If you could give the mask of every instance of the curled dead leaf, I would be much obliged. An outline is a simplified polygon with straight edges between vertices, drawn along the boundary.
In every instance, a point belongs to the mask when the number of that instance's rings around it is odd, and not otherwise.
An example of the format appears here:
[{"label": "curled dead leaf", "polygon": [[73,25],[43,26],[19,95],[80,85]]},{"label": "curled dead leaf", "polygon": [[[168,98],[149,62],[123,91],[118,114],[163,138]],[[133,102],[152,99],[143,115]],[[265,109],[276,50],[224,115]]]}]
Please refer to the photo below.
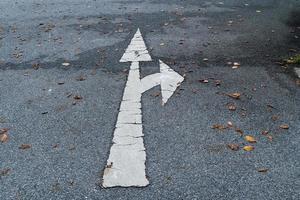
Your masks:
[{"label": "curled dead leaf", "polygon": [[289,125],[285,124],[279,126],[281,127],[279,128],[284,129],[289,129]]},{"label": "curled dead leaf", "polygon": [[260,168],[256,170],[259,172],[264,173],[268,171],[270,169],[266,168]]},{"label": "curled dead leaf", "polygon": [[213,125],[211,128],[214,129],[223,130],[227,128],[228,127],[218,124]]},{"label": "curled dead leaf", "polygon": [[234,151],[238,151],[239,149],[239,145],[237,144],[228,144],[227,147],[232,150]]},{"label": "curled dead leaf", "polygon": [[253,151],[254,149],[254,147],[249,145],[246,146],[245,147],[244,145],[243,150],[248,151]]},{"label": "curled dead leaf", "polygon": [[247,136],[244,137],[245,140],[250,143],[256,143],[256,139],[252,136],[247,135]]},{"label": "curled dead leaf", "polygon": [[245,134],[244,133],[241,129],[236,129],[235,131],[241,135]]},{"label": "curled dead leaf", "polygon": [[240,99],[241,95],[241,94],[237,92],[236,93],[232,93],[226,94],[230,97],[236,99]]},{"label": "curled dead leaf", "polygon": [[9,137],[8,134],[8,130],[10,129],[6,128],[2,128],[1,130],[0,128],[0,142],[4,143],[8,141]]}]

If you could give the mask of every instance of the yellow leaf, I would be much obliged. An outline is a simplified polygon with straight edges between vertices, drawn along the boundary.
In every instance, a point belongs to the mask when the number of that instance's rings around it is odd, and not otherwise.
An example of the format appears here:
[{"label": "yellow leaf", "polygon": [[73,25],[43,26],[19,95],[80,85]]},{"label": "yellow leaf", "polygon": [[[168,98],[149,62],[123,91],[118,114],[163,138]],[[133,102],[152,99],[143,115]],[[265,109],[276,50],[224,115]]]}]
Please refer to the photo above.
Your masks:
[{"label": "yellow leaf", "polygon": [[254,147],[249,145],[248,146],[244,146],[243,149],[243,150],[248,151],[253,151],[254,149]]},{"label": "yellow leaf", "polygon": [[252,136],[247,135],[247,136],[244,137],[245,140],[250,143],[256,143],[256,139]]}]

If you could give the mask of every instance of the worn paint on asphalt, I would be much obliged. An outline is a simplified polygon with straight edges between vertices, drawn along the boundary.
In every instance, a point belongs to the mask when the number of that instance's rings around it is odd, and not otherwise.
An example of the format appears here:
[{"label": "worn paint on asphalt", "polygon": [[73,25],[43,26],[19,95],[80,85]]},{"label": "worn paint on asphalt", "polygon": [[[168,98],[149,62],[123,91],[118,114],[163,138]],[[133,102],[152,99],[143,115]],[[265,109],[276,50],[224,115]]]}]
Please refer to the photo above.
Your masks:
[{"label": "worn paint on asphalt", "polygon": [[149,184],[146,174],[145,169],[146,154],[143,139],[142,113],[141,106],[141,97],[144,92],[158,85],[161,85],[162,101],[164,105],[173,94],[184,78],[161,61],[159,62],[160,66],[160,73],[153,74],[140,79],[139,61],[152,61],[151,57],[144,42],[143,38],[139,29],[138,29],[121,59],[120,62],[131,62],[130,69],[119,112],[113,138],[113,143],[104,173],[103,178],[103,187],[129,187],[133,186],[138,187],[143,187]]}]

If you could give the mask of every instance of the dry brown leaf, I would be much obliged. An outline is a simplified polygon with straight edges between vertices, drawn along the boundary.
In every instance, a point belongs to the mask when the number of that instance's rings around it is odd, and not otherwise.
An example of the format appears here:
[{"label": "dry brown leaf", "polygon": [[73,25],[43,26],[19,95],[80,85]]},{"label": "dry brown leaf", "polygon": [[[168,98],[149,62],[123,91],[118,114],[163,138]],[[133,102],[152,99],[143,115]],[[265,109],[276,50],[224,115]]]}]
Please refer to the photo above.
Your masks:
[{"label": "dry brown leaf", "polygon": [[289,125],[285,124],[279,126],[281,127],[279,128],[284,129],[289,129]]},{"label": "dry brown leaf", "polygon": [[267,137],[270,142],[274,141],[273,140],[273,137],[269,135]]},{"label": "dry brown leaf", "polygon": [[259,172],[264,173],[268,171],[270,169],[266,168],[260,168],[256,170]]},{"label": "dry brown leaf", "polygon": [[216,124],[214,125],[210,128],[215,129],[223,130],[227,128],[228,127],[218,124]]},{"label": "dry brown leaf", "polygon": [[73,98],[76,100],[81,100],[83,98],[79,95],[75,95]]},{"label": "dry brown leaf", "polygon": [[7,142],[9,138],[7,134],[5,133],[3,134],[1,134],[0,137],[0,141],[3,143]]},{"label": "dry brown leaf", "polygon": [[245,147],[244,145],[243,150],[248,151],[253,151],[254,149],[254,147],[249,145],[246,146]]},{"label": "dry brown leaf", "polygon": [[239,149],[239,145],[237,144],[228,144],[227,147],[232,150],[234,151],[238,151]]},{"label": "dry brown leaf", "polygon": [[2,129],[0,129],[0,142],[4,143],[8,141],[9,137],[8,134],[8,130],[10,129],[4,128]]},{"label": "dry brown leaf", "polygon": [[243,135],[244,132],[240,129],[236,129],[235,131],[241,135]]},{"label": "dry brown leaf", "polygon": [[245,140],[250,143],[256,143],[256,139],[252,136],[247,135],[247,136],[244,137]]},{"label": "dry brown leaf", "polygon": [[22,145],[18,148],[20,149],[24,149],[22,150],[29,149],[31,148],[31,144],[21,144]]},{"label": "dry brown leaf", "polygon": [[230,97],[236,99],[240,99],[241,94],[237,92],[235,93],[226,94]]}]

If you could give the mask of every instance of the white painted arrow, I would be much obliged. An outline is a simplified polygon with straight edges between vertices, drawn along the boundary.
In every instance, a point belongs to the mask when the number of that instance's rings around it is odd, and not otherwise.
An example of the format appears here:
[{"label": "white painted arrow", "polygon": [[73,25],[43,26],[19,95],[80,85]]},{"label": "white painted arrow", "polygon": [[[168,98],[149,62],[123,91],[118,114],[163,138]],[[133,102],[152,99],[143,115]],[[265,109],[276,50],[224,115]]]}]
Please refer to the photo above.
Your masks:
[{"label": "white painted arrow", "polygon": [[142,112],[141,107],[141,97],[144,92],[158,85],[162,86],[161,87],[162,100],[163,106],[173,94],[184,78],[160,60],[160,73],[152,74],[140,80],[139,62],[144,61],[152,61],[151,57],[148,52],[142,36],[140,30],[138,29],[121,59],[120,62],[131,62],[130,69],[120,108],[114,133],[113,144],[110,150],[110,154],[107,163],[103,176],[103,187],[132,187],[130,186],[141,187],[146,186],[150,183],[146,177],[145,167],[146,155],[143,140]]}]

